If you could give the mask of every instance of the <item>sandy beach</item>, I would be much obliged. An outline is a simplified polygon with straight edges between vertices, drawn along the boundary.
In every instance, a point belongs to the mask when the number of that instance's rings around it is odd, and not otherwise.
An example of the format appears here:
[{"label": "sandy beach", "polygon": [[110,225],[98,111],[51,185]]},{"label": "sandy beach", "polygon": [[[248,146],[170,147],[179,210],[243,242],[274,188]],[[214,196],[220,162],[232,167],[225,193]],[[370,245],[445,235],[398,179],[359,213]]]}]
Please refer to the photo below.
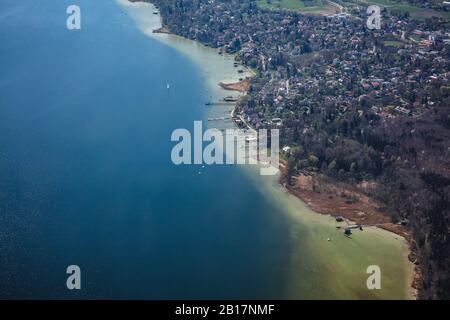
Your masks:
[{"label": "sandy beach", "polygon": [[248,91],[249,87],[249,80],[247,79],[241,81],[233,83],[227,83],[221,82],[220,81],[219,86],[226,90],[242,92],[244,93]]}]

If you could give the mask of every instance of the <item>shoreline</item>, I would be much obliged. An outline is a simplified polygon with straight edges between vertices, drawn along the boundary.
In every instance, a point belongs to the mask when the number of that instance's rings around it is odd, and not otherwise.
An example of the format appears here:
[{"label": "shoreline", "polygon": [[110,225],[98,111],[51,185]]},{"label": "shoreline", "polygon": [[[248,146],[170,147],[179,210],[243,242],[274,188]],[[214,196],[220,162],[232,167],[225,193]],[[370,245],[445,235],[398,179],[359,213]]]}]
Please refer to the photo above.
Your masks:
[{"label": "shoreline", "polygon": [[[334,218],[340,217],[344,218],[343,224],[351,225],[358,224],[364,227],[371,227],[381,229],[394,235],[401,237],[406,242],[407,246],[406,254],[408,263],[408,278],[407,288],[410,298],[417,301],[418,295],[417,283],[421,276],[420,270],[412,260],[413,252],[411,249],[411,236],[404,226],[397,224],[391,222],[389,217],[383,214],[380,210],[380,204],[362,193],[361,190],[356,190],[348,185],[334,181],[331,178],[323,177],[326,190],[317,190],[317,185],[314,184],[313,174],[306,173],[302,173],[292,178],[300,182],[297,186],[293,186],[286,181],[285,176],[285,161],[280,158],[280,174],[278,180],[278,186],[304,203],[310,209],[317,214]],[[249,130],[255,130],[240,116],[236,116],[237,105],[232,110],[230,115],[234,123],[238,126],[243,123]],[[363,198],[363,204],[348,202],[355,196]],[[338,191],[344,192],[345,196],[339,198]],[[330,194],[330,191],[334,191],[334,195]],[[341,204],[335,204],[340,200]],[[235,121],[239,119],[240,123]]]},{"label": "shoreline", "polygon": [[[369,227],[378,228],[402,238],[407,242],[407,256],[409,272],[409,280],[407,284],[407,288],[410,295],[416,301],[418,297],[417,282],[420,277],[420,271],[412,259],[413,252],[411,249],[411,237],[408,231],[400,224],[395,224],[391,222],[389,217],[383,214],[380,210],[379,203],[365,195],[355,188],[352,188],[348,185],[334,181],[331,178],[302,173],[296,176],[292,177],[295,181],[293,185],[286,180],[285,173],[285,161],[280,158],[280,175],[278,181],[279,185],[292,195],[304,202],[312,211],[318,214],[331,217],[335,219],[339,217],[344,219],[339,224],[339,228],[345,228],[346,225],[360,225],[363,227]],[[360,198],[355,202],[355,197]]]},{"label": "shoreline", "polygon": [[[358,223],[364,221],[363,225],[375,227],[379,228],[396,235],[404,238],[408,245],[406,253],[407,256],[411,255],[411,250],[409,244],[409,236],[406,231],[402,230],[395,225],[388,222],[389,218],[385,216],[379,216],[375,214],[370,214],[373,224],[368,224],[367,221],[361,220],[363,216],[358,220],[357,212],[350,213],[344,205],[340,206],[337,209],[335,204],[334,208],[326,207],[327,201],[313,193],[303,192],[289,186],[286,188],[282,180],[282,174],[278,183],[278,188],[286,190],[301,201],[313,211],[317,214],[322,215],[336,216],[336,212],[348,221]],[[237,82],[224,83],[225,79],[215,85],[224,90],[241,92],[240,98],[245,96],[249,88],[250,82],[250,78],[258,75],[255,72],[246,66],[242,66],[252,72],[251,76]],[[407,286],[407,290],[409,298],[417,299],[417,289],[413,286],[418,273],[413,263],[408,258],[408,270],[406,272],[408,277]],[[151,31],[156,34],[167,34],[173,35],[168,28],[162,26]],[[235,119],[237,106],[234,106],[231,111],[234,126],[238,124]],[[132,3],[141,2],[151,3],[151,1],[137,0],[127,0]],[[188,39],[202,45],[204,45],[200,42]],[[244,123],[248,128],[254,130],[246,123]],[[280,160],[280,166],[283,166],[282,160]],[[377,220],[381,217],[384,217],[384,220]],[[237,55],[231,55],[235,57]]]},{"label": "shoreline", "polygon": [[169,29],[165,27],[161,27],[161,28],[156,29],[152,31],[152,32],[156,34],[156,33],[165,34],[172,34]]},{"label": "shoreline", "polygon": [[230,91],[237,91],[242,93],[246,93],[248,91],[250,83],[249,84],[249,79],[245,79],[238,82],[230,83],[219,82],[219,84],[218,84],[222,89]]}]

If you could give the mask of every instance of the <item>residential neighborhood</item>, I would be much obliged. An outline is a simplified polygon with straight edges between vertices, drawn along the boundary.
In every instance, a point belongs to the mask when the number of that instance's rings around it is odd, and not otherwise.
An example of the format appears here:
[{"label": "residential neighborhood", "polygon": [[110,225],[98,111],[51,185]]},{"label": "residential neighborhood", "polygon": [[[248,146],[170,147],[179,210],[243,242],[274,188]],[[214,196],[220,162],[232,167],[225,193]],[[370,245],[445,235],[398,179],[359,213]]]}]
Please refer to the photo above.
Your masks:
[{"label": "residential neighborhood", "polygon": [[[450,171],[450,44],[449,4],[438,1],[356,1],[294,1],[276,0],[254,1],[184,0],[162,1],[150,1],[159,7],[165,28],[175,34],[198,41],[217,50],[219,54],[236,54],[236,67],[242,65],[251,69],[257,74],[249,80],[248,92],[238,103],[235,114],[255,129],[264,128],[279,128],[284,160],[286,164],[285,179],[289,185],[295,176],[305,173],[323,176],[354,186],[370,184],[372,189],[363,191],[369,196],[384,204],[383,210],[393,222],[410,221],[408,226],[413,238],[411,246],[415,256],[411,258],[420,270],[419,297],[424,298],[448,296],[450,289],[449,271],[445,267],[450,255],[449,231],[450,227],[449,199]],[[370,24],[374,15],[379,21],[379,27]],[[446,252],[446,257],[438,256],[436,252]],[[244,126],[244,122],[239,120],[238,125]]]}]

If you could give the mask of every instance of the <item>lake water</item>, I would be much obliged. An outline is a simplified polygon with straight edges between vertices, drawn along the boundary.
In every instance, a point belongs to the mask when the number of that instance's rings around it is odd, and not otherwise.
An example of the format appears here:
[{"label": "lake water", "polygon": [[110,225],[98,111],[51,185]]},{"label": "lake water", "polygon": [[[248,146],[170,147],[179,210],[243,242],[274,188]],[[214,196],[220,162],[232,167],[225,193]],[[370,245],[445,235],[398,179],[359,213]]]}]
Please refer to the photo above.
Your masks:
[{"label": "lake water", "polygon": [[[225,94],[216,84],[221,80],[232,80],[238,77],[230,56],[219,56],[216,51],[174,36],[151,34],[150,29],[157,21],[150,5],[111,1],[77,0],[82,12],[82,30],[70,31],[66,29],[66,9],[73,1],[3,0],[0,5],[0,243],[0,298],[137,298],[141,299],[300,298],[407,298],[408,266],[404,241],[389,233],[374,229],[368,229],[349,240],[336,230],[331,218],[318,215],[277,186],[275,178],[260,178],[255,168],[231,166],[174,166],[171,161],[171,132],[177,128],[192,129],[194,120],[203,120],[211,114],[229,114],[229,107],[206,108],[205,102]],[[365,268],[371,264],[379,264],[383,272],[383,290],[367,291]],[[69,291],[66,287],[66,267],[73,264],[82,269],[82,291]]]}]

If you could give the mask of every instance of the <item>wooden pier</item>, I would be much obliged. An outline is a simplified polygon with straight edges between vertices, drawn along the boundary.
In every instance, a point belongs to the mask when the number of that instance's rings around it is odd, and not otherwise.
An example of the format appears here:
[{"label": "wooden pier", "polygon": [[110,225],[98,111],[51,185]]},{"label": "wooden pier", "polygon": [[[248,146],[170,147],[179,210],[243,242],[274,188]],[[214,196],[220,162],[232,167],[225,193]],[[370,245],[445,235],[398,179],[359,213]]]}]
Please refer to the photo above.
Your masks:
[{"label": "wooden pier", "polygon": [[223,105],[224,106],[234,106],[237,104],[234,102],[228,102],[224,101],[221,101],[217,102],[208,102],[204,104],[207,106],[219,106]]}]

